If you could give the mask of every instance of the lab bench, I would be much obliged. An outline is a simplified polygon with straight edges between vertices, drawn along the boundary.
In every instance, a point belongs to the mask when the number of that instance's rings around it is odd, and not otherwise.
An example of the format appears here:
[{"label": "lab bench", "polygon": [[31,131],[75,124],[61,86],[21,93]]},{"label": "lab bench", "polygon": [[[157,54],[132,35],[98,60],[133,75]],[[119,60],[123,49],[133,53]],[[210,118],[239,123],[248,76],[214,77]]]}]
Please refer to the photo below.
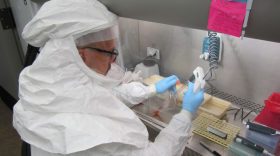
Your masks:
[{"label": "lab bench", "polygon": [[[212,156],[213,154],[207,150],[202,146],[201,146],[199,142],[202,141],[208,145],[213,149],[215,150],[223,156],[234,156],[235,154],[231,152],[225,147],[214,142],[197,134],[193,133],[194,127],[191,126],[191,136],[189,139],[184,152],[182,156],[195,156],[199,155],[206,156]],[[148,116],[167,124],[171,121],[173,115],[177,114],[181,111],[181,107],[177,106],[172,110],[165,112],[164,113],[160,112],[156,115],[150,111],[150,107],[146,105],[142,104],[140,104],[133,107],[132,106],[132,110],[135,110]],[[237,112],[233,110],[234,111],[229,111],[220,119],[225,121],[236,126],[240,127],[239,135],[245,137],[246,135],[246,130],[247,130],[245,125],[242,125],[241,118],[241,111],[239,111],[238,116],[237,114],[235,121],[234,118],[234,114]],[[155,126],[153,124],[142,121],[146,126],[148,130],[149,134],[149,139],[154,142],[155,137],[159,134],[160,130]],[[257,115],[253,112],[243,120],[246,121],[250,118],[251,121],[255,119]],[[229,109],[239,108],[240,106],[234,104],[233,103]],[[249,110],[244,109],[244,115],[246,115],[249,111]],[[198,117],[197,113],[193,118],[193,120],[197,117]],[[278,148],[278,153],[280,153],[279,149]]]}]

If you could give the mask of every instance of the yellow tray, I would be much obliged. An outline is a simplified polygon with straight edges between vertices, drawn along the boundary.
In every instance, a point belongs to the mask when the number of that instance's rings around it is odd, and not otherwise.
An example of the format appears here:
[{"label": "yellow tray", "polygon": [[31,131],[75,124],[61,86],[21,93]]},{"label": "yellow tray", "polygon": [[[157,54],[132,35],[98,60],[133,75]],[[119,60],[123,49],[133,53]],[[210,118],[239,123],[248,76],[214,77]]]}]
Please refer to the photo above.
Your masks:
[{"label": "yellow tray", "polygon": [[[228,147],[228,146],[233,140],[233,136],[238,134],[241,128],[226,122],[224,124],[223,121],[216,118],[212,116],[203,113],[193,121],[192,125],[194,126],[195,130],[193,130],[193,132],[211,140],[223,146]],[[210,124],[212,126],[217,129],[218,129],[223,132],[227,133],[227,139],[224,139],[208,131],[207,128]]]},{"label": "yellow tray", "polygon": [[200,114],[204,113],[207,114],[212,115],[217,118],[220,119],[223,117],[231,105],[231,103],[221,99],[217,98],[213,96],[212,97],[212,98],[200,106],[196,113],[196,114]]}]

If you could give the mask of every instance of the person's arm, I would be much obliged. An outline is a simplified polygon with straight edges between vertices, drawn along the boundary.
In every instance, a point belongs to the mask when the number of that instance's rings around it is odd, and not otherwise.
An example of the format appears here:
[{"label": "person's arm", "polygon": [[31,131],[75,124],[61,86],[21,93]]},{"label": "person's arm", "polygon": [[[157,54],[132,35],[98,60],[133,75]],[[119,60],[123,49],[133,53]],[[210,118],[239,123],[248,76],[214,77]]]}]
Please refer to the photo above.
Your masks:
[{"label": "person's arm", "polygon": [[[141,83],[137,82],[133,82],[128,84],[123,84],[119,86],[114,88],[112,93],[119,99],[123,101],[124,100],[128,101],[129,102],[134,105],[142,102],[150,97],[157,95],[155,94],[160,94],[165,92],[166,90],[175,85],[178,79],[175,75],[168,77],[160,81],[155,84],[149,85],[150,86],[145,86]],[[125,102],[124,102],[124,103],[128,104]]]},{"label": "person's arm", "polygon": [[[192,116],[196,111],[203,101],[204,97],[203,90],[201,90],[198,94],[194,95],[193,92],[193,83],[190,83],[188,87],[188,91],[184,93],[183,106],[181,112],[178,114],[174,115],[168,126],[162,130],[156,138],[154,142],[150,142],[146,148],[137,148],[137,147],[120,143],[112,143],[99,145],[84,151],[68,154],[67,156],[88,156],[107,155],[130,156],[181,156],[186,145],[190,134],[190,125]],[[66,156],[62,154],[52,154],[35,147],[32,147],[32,153],[40,153],[40,156]]]},{"label": "person's arm", "polygon": [[167,127],[162,130],[156,138],[154,142],[150,142],[147,148],[138,149],[136,148],[121,147],[117,149],[116,148],[116,153],[114,153],[114,155],[135,156],[181,156],[184,150],[186,145],[189,138],[190,132],[191,115],[189,113],[189,116],[183,113],[179,113],[179,114],[174,115],[173,119],[172,119]]},{"label": "person's arm", "polygon": [[[197,94],[193,94],[193,83],[189,83],[188,90],[187,92],[184,92],[184,96],[181,113],[174,115],[168,126],[162,130],[156,138],[154,143],[149,143],[148,147],[140,149],[126,145],[115,143],[116,144],[101,145],[90,150],[93,152],[97,152],[104,153],[103,149],[104,150],[112,152],[113,149],[113,155],[136,156],[181,156],[184,150],[190,135],[190,127],[191,119],[201,104],[204,100],[204,90],[202,90]],[[114,148],[112,149],[110,151],[110,148]]]}]

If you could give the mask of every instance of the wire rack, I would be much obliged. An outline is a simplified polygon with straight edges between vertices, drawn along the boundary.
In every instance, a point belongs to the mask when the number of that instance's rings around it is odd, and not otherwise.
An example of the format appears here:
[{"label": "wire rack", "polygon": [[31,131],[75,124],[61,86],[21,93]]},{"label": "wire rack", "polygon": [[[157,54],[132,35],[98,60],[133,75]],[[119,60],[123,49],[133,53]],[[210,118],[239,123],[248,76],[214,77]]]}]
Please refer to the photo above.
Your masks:
[{"label": "wire rack", "polygon": [[[233,136],[239,133],[240,129],[240,128],[236,126],[223,121],[216,118],[212,116],[203,113],[193,121],[192,125],[194,126],[195,130],[193,130],[193,132],[211,140],[223,146],[228,147],[228,146],[233,140]],[[227,133],[227,137],[228,138],[224,139],[208,131],[207,128],[209,125],[225,133]]]}]

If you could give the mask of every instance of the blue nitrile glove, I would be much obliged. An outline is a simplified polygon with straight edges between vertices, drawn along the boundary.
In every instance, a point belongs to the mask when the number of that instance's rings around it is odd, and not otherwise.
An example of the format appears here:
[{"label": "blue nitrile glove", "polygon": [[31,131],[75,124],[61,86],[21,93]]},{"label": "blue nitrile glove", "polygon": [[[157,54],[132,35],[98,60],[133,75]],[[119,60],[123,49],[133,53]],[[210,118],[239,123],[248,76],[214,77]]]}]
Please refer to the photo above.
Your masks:
[{"label": "blue nitrile glove", "polygon": [[[162,80],[156,83],[155,82],[155,86],[157,94],[160,94],[166,92],[170,87],[175,86],[175,85],[177,81],[178,80],[179,80],[177,76],[173,75],[172,76],[165,78]],[[175,90],[176,92],[176,87]]]},{"label": "blue nitrile glove", "polygon": [[189,83],[188,87],[187,92],[182,93],[184,94],[183,98],[182,109],[183,109],[189,112],[194,116],[195,113],[204,100],[204,89],[202,89],[199,93],[195,94],[193,93],[194,83],[190,82]]}]

